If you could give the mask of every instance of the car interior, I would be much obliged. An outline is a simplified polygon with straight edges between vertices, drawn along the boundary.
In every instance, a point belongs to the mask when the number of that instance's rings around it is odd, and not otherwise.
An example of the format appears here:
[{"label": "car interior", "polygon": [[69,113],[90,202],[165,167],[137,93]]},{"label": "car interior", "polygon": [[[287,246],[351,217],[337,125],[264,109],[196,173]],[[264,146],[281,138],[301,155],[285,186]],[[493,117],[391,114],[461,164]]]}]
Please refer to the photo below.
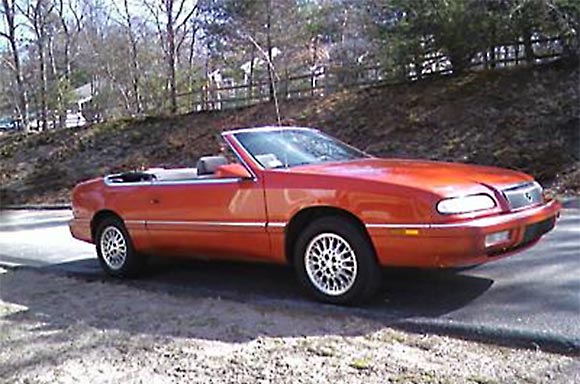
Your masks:
[{"label": "car interior", "polygon": [[198,160],[195,168],[178,168],[174,169],[156,168],[151,168],[144,171],[133,171],[107,176],[107,181],[114,184],[123,183],[128,183],[145,182],[154,180],[163,181],[175,181],[214,178],[219,167],[230,163],[225,156],[219,155],[215,156],[203,156]]}]

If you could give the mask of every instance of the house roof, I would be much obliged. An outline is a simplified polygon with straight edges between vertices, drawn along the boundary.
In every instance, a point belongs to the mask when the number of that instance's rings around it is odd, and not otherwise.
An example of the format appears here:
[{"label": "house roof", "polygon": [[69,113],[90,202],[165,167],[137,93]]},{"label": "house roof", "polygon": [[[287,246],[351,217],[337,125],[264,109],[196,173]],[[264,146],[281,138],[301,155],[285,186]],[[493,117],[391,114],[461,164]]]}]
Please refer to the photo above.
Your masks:
[{"label": "house roof", "polygon": [[77,88],[76,88],[72,91],[74,95],[77,102],[83,102],[92,99],[94,93],[93,91],[93,87],[91,83],[87,83]]}]

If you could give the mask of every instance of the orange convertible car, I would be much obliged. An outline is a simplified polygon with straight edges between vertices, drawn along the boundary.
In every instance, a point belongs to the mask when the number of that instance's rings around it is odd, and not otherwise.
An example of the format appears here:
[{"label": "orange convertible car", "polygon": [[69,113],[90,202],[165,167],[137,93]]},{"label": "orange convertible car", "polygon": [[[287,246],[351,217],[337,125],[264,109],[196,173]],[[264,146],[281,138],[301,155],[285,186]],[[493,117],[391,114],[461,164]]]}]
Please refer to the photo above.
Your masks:
[{"label": "orange convertible car", "polygon": [[317,299],[338,304],[358,302],[371,297],[378,285],[381,266],[430,267],[455,267],[477,265],[513,253],[533,244],[554,227],[560,208],[560,203],[545,198],[541,187],[531,176],[510,170],[472,165],[426,161],[383,159],[370,156],[315,129],[291,127],[264,127],[223,132],[222,137],[231,153],[200,158],[195,168],[169,169],[160,168],[111,175],[81,183],[73,191],[73,219],[69,226],[74,237],[95,244],[100,262],[105,271],[114,276],[131,276],[138,272],[148,254],[182,255],[200,258],[261,261],[293,264],[300,281]]}]

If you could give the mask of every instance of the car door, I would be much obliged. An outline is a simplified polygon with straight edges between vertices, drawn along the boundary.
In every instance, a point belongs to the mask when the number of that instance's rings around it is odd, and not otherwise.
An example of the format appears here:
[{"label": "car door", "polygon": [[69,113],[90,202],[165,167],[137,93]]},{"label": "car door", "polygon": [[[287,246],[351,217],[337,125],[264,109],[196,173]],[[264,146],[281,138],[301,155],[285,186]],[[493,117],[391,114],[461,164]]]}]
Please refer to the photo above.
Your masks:
[{"label": "car door", "polygon": [[191,256],[206,258],[251,259],[263,260],[270,258],[270,244],[266,228],[266,213],[262,183],[254,179],[224,178],[171,181],[154,181],[150,188],[149,210],[146,214],[146,225],[152,247],[158,253]]}]

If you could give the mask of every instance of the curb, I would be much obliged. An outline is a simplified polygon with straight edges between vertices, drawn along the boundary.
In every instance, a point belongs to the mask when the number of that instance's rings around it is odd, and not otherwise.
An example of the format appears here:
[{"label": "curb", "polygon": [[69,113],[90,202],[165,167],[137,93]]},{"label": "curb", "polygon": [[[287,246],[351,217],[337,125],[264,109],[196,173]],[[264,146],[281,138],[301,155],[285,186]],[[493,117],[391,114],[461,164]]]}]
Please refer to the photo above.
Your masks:
[{"label": "curb", "polygon": [[12,231],[25,229],[30,228],[43,228],[52,226],[57,225],[67,224],[71,221],[72,217],[68,217],[64,218],[55,218],[47,220],[37,220],[33,225],[27,224],[17,223],[13,224],[7,223],[0,223],[0,231]]},{"label": "curb", "polygon": [[562,208],[567,209],[580,209],[580,197],[567,197],[569,198],[564,198],[561,200],[562,206]]},{"label": "curb", "polygon": [[23,204],[21,205],[7,205],[0,208],[2,210],[68,210],[72,209],[71,204]]},{"label": "curb", "polygon": [[541,350],[548,352],[571,356],[580,356],[580,338],[571,338],[560,335],[556,335],[547,333],[496,327],[492,327],[484,325],[476,325],[453,321],[447,321],[439,319],[413,319],[395,322],[391,325],[404,331],[416,333],[432,333],[440,335],[446,335],[472,341],[488,343],[502,346]]}]

